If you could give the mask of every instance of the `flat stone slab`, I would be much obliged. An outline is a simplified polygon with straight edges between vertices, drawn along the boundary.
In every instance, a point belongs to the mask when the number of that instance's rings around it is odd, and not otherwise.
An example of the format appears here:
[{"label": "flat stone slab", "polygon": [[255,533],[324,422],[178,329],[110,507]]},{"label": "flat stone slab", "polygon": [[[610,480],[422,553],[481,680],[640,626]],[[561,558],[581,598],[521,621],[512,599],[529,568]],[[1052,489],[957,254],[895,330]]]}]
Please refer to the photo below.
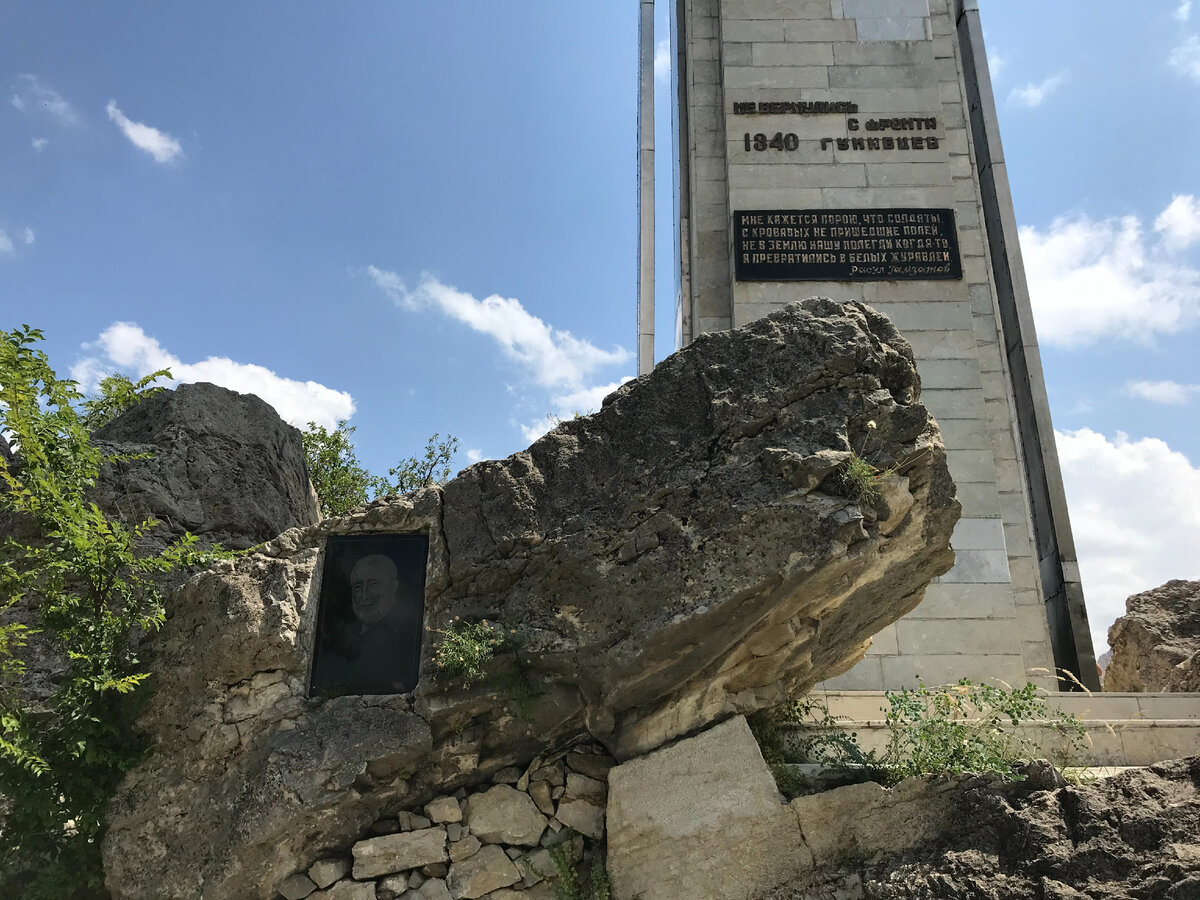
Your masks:
[{"label": "flat stone slab", "polygon": [[392,834],[366,840],[355,844],[352,850],[354,856],[353,877],[360,880],[420,867],[449,860],[446,832],[443,828],[437,827],[411,832]]},{"label": "flat stone slab", "polygon": [[744,717],[736,717],[694,737],[616,767],[609,773],[608,832],[608,870],[615,900],[746,900],[774,887],[790,872],[804,872],[813,861],[802,842],[794,813],[785,805]]}]

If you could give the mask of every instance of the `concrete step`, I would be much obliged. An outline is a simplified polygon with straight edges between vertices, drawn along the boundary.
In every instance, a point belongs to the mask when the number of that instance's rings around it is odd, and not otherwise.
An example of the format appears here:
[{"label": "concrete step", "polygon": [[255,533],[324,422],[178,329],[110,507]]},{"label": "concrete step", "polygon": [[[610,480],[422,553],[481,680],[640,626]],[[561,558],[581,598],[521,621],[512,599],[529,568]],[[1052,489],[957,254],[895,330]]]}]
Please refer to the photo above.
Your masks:
[{"label": "concrete step", "polygon": [[[1164,760],[1200,754],[1200,693],[1160,694],[1118,694],[1052,693],[1045,696],[1048,706],[1076,715],[1087,728],[1089,746],[1082,751],[1074,750],[1053,727],[1042,725],[1023,726],[1020,733],[1032,743],[1037,754],[1065,765],[1115,767],[1148,765]],[[823,700],[841,730],[856,733],[859,746],[866,750],[883,751],[889,738],[884,719],[888,704],[885,693],[880,691],[860,692],[839,691],[818,693],[813,697]]]},{"label": "concrete step", "polygon": [[[1200,693],[1066,693],[1056,692],[1045,694],[1047,705],[1075,715],[1083,720],[1200,720]],[[885,691],[826,691],[814,692],[811,696],[824,701],[831,714],[857,721],[882,720],[888,705]]]}]

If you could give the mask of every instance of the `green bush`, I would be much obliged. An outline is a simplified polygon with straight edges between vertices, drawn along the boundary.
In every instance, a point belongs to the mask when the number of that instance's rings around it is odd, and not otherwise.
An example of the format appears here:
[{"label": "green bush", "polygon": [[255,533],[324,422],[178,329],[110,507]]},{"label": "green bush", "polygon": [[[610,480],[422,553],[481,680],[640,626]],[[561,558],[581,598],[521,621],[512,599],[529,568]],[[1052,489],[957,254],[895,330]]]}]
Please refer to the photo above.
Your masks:
[{"label": "green bush", "polygon": [[1051,725],[1077,750],[1086,746],[1087,731],[1075,715],[1049,709],[1038,687],[1030,682],[1019,688],[1006,689],[962,679],[957,684],[930,689],[924,685],[886,694],[889,705],[885,719],[890,739],[884,757],[885,765],[898,777],[922,774],[989,772],[1012,778],[1014,764],[1029,760],[1036,751],[1034,742],[1021,732],[1023,727],[1032,723]]},{"label": "green bush", "polygon": [[788,763],[799,762],[818,763],[831,768],[857,771],[863,780],[887,780],[874,754],[859,748],[856,733],[846,731],[842,726],[843,718],[832,716],[824,703],[811,695],[806,695],[769,710],[761,710],[750,717],[749,724],[781,792],[790,798],[809,790],[809,782],[790,768]]},{"label": "green bush", "polygon": [[344,515],[380,496],[405,494],[427,485],[445,482],[451,472],[451,462],[458,447],[458,439],[450,435],[442,442],[436,432],[428,439],[422,456],[406,458],[390,469],[387,478],[374,475],[359,463],[352,438],[355,428],[342,419],[331,431],[311,421],[301,435],[310,479],[317,494],[322,517]]},{"label": "green bush", "polygon": [[793,795],[806,788],[787,767],[788,762],[810,762],[855,773],[863,779],[894,783],[908,776],[970,772],[989,773],[1015,779],[1015,767],[1036,755],[1035,743],[1022,730],[1029,724],[1047,725],[1058,731],[1073,750],[1086,747],[1087,731],[1075,715],[1048,708],[1040,689],[1031,683],[1012,689],[983,685],[962,678],[957,684],[933,688],[920,684],[917,688],[886,692],[888,706],[884,717],[889,739],[883,754],[862,750],[855,734],[844,730],[844,721],[831,715],[823,702],[809,695],[755,715],[751,720],[752,729],[783,793]]},{"label": "green bush", "polygon": [[[135,541],[155,524],[151,519],[130,526],[108,518],[87,496],[106,458],[89,440],[89,424],[130,405],[156,375],[136,384],[111,382],[100,398],[87,402],[72,381],[58,379],[43,352],[35,347],[43,332],[25,326],[11,332],[0,331],[0,426],[15,451],[11,466],[0,459],[0,512],[12,529],[0,539],[0,611],[27,597],[36,620],[34,628],[19,623],[9,614],[0,620],[0,794],[10,801],[0,828],[0,879],[21,876],[23,898],[58,898],[103,886],[100,852],[105,806],[124,774],[143,756],[147,746],[129,730],[131,695],[141,695],[148,675],[138,656],[138,637],[162,624],[164,607],[154,576],[201,559],[190,534],[158,555],[139,555]],[[49,697],[35,702],[23,687],[32,635],[68,663]]]}]

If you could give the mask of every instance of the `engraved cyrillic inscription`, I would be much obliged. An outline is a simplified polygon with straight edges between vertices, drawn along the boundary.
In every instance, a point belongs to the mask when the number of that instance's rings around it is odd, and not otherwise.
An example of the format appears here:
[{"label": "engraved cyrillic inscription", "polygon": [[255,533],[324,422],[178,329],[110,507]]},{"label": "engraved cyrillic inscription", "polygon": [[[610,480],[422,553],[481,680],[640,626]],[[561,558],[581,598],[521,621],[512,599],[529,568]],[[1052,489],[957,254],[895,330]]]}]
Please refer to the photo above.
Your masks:
[{"label": "engraved cyrillic inscription", "polygon": [[738,281],[836,281],[958,279],[962,277],[954,215],[951,209],[863,209],[859,210],[788,210],[742,211],[734,212],[735,271]]}]

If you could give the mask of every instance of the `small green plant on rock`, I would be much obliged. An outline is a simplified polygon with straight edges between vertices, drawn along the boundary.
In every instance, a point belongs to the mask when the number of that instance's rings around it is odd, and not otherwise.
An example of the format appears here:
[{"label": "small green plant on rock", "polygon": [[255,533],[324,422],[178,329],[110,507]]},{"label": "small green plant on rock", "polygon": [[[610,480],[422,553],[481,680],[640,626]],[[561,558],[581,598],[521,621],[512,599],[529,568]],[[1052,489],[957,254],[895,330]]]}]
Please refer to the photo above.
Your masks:
[{"label": "small green plant on rock", "polygon": [[456,617],[446,629],[435,629],[441,637],[434,654],[434,662],[440,676],[450,680],[459,680],[467,687],[485,677],[487,664],[494,656],[504,650],[508,641],[503,633],[485,619],[477,623],[462,622]]},{"label": "small green plant on rock", "polygon": [[851,456],[842,466],[839,477],[846,496],[853,501],[860,503],[873,504],[881,498],[877,480],[884,473],[853,452]]},{"label": "small green plant on rock", "polygon": [[878,427],[873,419],[866,424],[867,434],[859,451],[851,450],[850,458],[841,465],[838,475],[843,492],[848,499],[861,504],[873,505],[880,500],[879,480],[890,474],[891,469],[880,469],[868,461],[866,454],[871,433]]}]

